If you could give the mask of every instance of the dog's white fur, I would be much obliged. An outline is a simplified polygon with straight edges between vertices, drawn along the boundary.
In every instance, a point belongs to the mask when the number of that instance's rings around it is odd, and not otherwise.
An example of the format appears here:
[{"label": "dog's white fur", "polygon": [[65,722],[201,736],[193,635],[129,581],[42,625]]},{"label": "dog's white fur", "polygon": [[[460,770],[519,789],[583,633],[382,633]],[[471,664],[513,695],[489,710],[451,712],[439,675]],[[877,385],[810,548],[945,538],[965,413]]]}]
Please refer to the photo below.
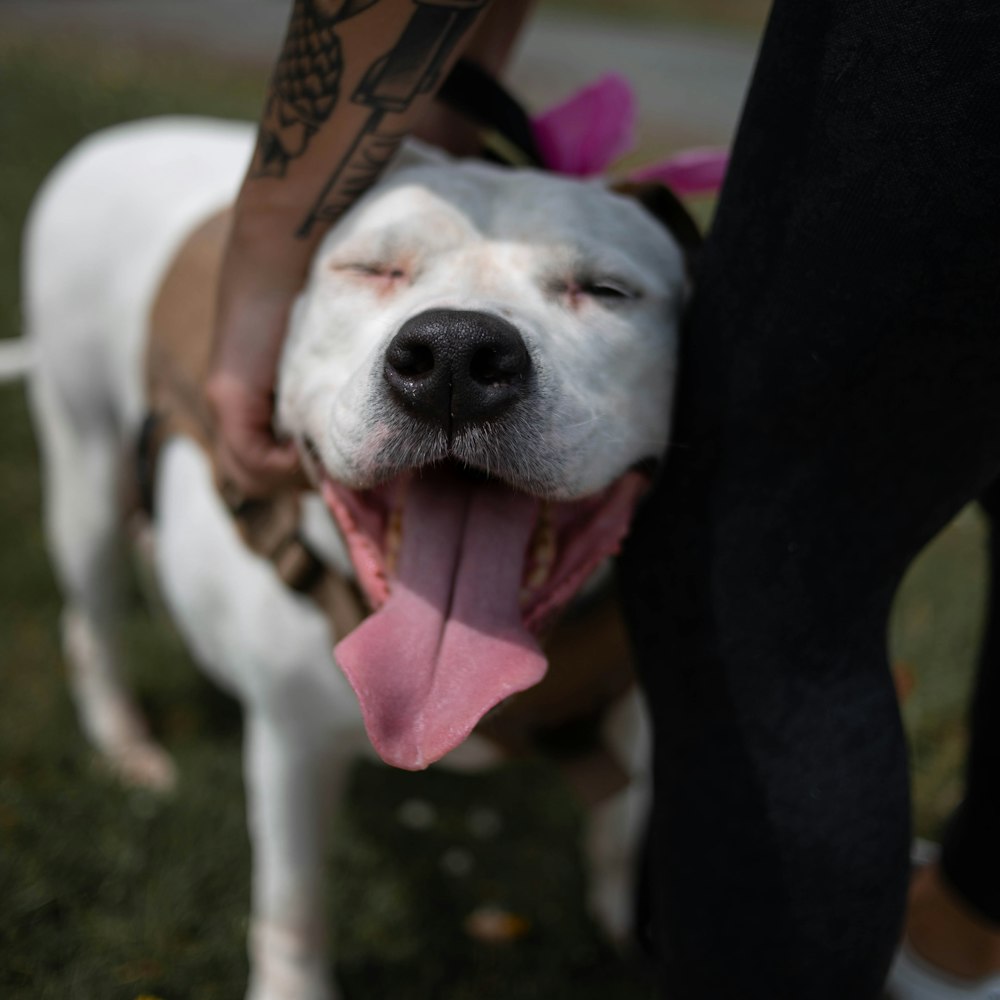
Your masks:
[{"label": "dog's white fur", "polygon": [[[681,255],[672,238],[637,206],[596,186],[534,173],[446,163],[434,153],[410,150],[324,240],[294,314],[280,375],[280,422],[297,440],[309,435],[330,475],[355,488],[434,456],[439,444],[413,435],[393,413],[380,375],[385,345],[408,317],[437,306],[501,314],[523,334],[537,375],[535,393],[516,435],[465,440],[463,457],[473,465],[502,469],[509,480],[544,497],[573,499],[604,487],[636,461],[663,452],[667,440],[677,306],[684,285]],[[248,126],[196,120],[164,119],[114,128],[84,143],[55,170],[34,206],[25,243],[26,311],[34,361],[32,402],[43,453],[48,541],[65,594],[64,643],[83,726],[96,746],[129,779],[164,788],[175,780],[170,758],[151,739],[121,678],[112,635],[115,608],[113,551],[121,523],[116,506],[121,457],[144,417],[143,340],[151,302],[170,256],[199,221],[232,200],[253,146]],[[246,715],[245,765],[254,856],[250,996],[257,1000],[331,998],[319,872],[328,812],[349,760],[368,748],[355,698],[330,656],[334,638],[312,603],[282,587],[271,566],[245,549],[214,488],[208,459],[194,443],[178,438],[165,448],[157,481],[156,566],[166,600],[200,665],[243,703]],[[595,908],[613,932],[623,931],[628,910],[627,864],[642,808],[642,780],[594,812],[591,830]],[[639,706],[629,699],[615,711],[612,737],[628,767],[640,777],[645,754]],[[305,530],[332,562],[350,570],[344,546],[321,502],[308,506]],[[488,758],[473,738],[466,746],[477,763]],[[403,272],[403,279],[378,276],[389,264]]]}]

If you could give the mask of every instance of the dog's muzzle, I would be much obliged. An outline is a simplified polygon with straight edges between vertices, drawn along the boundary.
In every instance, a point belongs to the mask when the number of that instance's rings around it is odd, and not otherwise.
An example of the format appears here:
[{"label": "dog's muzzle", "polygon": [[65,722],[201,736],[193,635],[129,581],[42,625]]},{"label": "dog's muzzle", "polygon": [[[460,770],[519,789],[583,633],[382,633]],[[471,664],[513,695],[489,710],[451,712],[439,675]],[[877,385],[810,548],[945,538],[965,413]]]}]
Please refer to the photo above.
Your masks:
[{"label": "dog's muzzle", "polygon": [[532,369],[530,355],[518,330],[505,319],[489,313],[433,308],[406,321],[389,344],[385,355],[384,376],[395,399],[413,416],[436,425],[450,434],[466,425],[481,424],[499,417],[529,391]]}]

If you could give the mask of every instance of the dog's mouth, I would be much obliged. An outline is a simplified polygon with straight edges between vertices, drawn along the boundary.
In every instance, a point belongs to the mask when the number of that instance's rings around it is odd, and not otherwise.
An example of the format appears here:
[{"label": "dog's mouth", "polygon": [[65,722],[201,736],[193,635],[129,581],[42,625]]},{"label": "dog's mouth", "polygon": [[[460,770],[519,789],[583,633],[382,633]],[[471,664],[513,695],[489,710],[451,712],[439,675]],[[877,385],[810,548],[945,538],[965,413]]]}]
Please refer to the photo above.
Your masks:
[{"label": "dog's mouth", "polygon": [[532,497],[494,479],[443,464],[408,472],[373,490],[354,491],[325,478],[321,490],[347,541],[359,580],[374,613],[337,645],[334,654],[358,697],[368,735],[376,751],[389,764],[411,770],[423,769],[463,742],[483,716],[503,700],[540,682],[548,667],[536,636],[549,618],[568,602],[603,560],[618,550],[648,477],[640,471],[629,471],[600,493],[580,500],[555,502]]}]

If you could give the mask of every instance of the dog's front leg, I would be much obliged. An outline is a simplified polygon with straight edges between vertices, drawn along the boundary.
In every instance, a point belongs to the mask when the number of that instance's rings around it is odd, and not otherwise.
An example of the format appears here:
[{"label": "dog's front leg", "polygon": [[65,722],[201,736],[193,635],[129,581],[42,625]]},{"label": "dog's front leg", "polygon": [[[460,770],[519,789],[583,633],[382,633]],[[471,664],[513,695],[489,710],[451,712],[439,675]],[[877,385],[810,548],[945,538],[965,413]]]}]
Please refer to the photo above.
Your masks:
[{"label": "dog's front leg", "polygon": [[251,710],[247,719],[245,759],[250,833],[253,853],[252,906],[249,947],[251,969],[247,1000],[334,1000],[327,955],[323,858],[330,809],[341,794],[346,763],[329,748],[306,740],[285,721]]},{"label": "dog's front leg", "polygon": [[629,786],[591,808],[587,821],[586,850],[589,863],[589,901],[591,913],[603,927],[610,939],[621,947],[627,947],[635,931],[635,890],[639,845],[646,822],[650,799],[649,776],[649,758],[651,751],[651,732],[645,708],[637,691],[633,689],[611,711],[603,732],[605,744],[630,777]]}]

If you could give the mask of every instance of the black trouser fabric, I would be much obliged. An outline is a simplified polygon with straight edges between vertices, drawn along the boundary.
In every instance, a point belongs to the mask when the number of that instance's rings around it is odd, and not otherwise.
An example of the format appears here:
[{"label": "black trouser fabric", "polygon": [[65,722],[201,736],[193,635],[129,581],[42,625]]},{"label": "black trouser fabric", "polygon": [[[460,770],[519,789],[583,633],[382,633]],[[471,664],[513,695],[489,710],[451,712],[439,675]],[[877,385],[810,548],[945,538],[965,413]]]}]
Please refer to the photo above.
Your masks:
[{"label": "black trouser fabric", "polygon": [[[777,0],[771,14],[711,235],[704,250],[685,327],[673,447],[623,555],[623,584],[641,679],[653,713],[655,799],[646,856],[645,900],[667,1000],[868,1000],[877,996],[898,938],[908,872],[909,803],[905,745],[886,657],[886,621],[894,591],[911,558],[962,507],[1000,476],[1000,5],[994,0]],[[997,873],[983,883],[983,865],[996,867],[997,801],[987,802],[980,779],[954,828],[946,870],[963,891],[969,880],[993,886],[976,904],[1000,920]],[[978,761],[998,760],[996,670],[987,725],[978,727]],[[971,831],[988,815],[985,838]]]}]

